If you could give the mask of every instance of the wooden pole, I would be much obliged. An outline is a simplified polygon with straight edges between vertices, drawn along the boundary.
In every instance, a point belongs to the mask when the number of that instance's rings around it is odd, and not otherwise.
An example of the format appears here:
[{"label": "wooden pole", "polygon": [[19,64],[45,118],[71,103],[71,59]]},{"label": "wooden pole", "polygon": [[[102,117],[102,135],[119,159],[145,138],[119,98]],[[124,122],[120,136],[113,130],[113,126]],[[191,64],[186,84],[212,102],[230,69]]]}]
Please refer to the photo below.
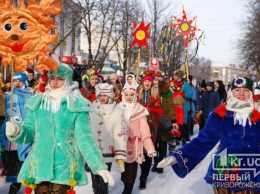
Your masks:
[{"label": "wooden pole", "polygon": [[11,64],[12,62],[11,67],[11,84],[10,99],[10,118],[9,118],[11,122],[12,115],[13,103],[13,90],[14,86],[13,85],[13,81],[14,67],[14,58],[12,58],[12,60]]},{"label": "wooden pole", "polygon": [[189,76],[188,63],[188,52],[186,52],[185,55],[185,61],[184,66],[184,70],[186,73],[187,78],[187,82],[189,82]]},{"label": "wooden pole", "polygon": [[140,66],[140,58],[141,48],[138,48],[138,52],[137,61],[136,74],[136,81],[138,82],[139,66]]}]

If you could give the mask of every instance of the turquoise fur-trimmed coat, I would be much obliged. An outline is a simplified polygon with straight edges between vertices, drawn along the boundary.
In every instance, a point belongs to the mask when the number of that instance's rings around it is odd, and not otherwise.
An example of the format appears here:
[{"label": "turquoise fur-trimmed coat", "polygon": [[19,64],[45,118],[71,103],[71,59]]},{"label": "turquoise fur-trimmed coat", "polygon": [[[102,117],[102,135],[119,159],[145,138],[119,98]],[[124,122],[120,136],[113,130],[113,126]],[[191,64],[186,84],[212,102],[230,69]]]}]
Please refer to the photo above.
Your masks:
[{"label": "turquoise fur-trimmed coat", "polygon": [[77,185],[83,185],[88,183],[84,166],[83,158],[88,164],[94,174],[103,169],[108,169],[98,148],[90,126],[89,113],[92,109],[90,102],[81,96],[76,98],[71,98],[67,101],[65,97],[61,101],[62,103],[59,111],[55,113],[42,108],[42,103],[46,97],[42,94],[38,94],[30,99],[27,103],[26,106],[28,110],[26,119],[22,125],[19,125],[20,133],[15,138],[8,136],[10,140],[20,144],[34,142],[34,143],[30,152],[24,163],[18,176],[18,181],[27,180],[31,178],[35,179],[34,183],[37,184],[43,181],[48,181],[54,183],[69,185],[69,181],[73,179],[77,181]]}]

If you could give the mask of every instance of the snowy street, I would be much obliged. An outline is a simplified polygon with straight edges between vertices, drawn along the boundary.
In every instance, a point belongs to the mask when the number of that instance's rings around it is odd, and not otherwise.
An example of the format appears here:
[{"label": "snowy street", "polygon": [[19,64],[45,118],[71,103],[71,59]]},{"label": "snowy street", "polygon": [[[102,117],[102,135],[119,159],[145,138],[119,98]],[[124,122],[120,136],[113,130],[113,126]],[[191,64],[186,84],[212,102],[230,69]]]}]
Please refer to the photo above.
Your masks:
[{"label": "snowy street", "polygon": [[[147,183],[147,189],[140,191],[138,187],[139,187],[139,180],[140,170],[138,170],[138,175],[133,190],[133,194],[193,194],[213,194],[212,186],[208,184],[204,181],[204,177],[206,173],[208,166],[210,163],[211,156],[215,151],[215,147],[201,163],[201,164],[186,177],[184,179],[180,179],[173,171],[170,167],[166,167],[163,174],[159,174],[152,172],[150,172]],[[115,186],[109,188],[111,194],[121,194],[123,190],[123,184],[121,181],[121,177],[116,168],[115,162],[111,169],[112,174],[115,179]],[[77,187],[75,189],[78,194],[90,194],[92,193],[90,173],[87,173],[89,184],[85,186]],[[9,184],[0,186],[0,194],[8,194]],[[194,138],[198,132],[198,124],[194,128]],[[21,189],[19,194],[23,194],[23,189]]]}]

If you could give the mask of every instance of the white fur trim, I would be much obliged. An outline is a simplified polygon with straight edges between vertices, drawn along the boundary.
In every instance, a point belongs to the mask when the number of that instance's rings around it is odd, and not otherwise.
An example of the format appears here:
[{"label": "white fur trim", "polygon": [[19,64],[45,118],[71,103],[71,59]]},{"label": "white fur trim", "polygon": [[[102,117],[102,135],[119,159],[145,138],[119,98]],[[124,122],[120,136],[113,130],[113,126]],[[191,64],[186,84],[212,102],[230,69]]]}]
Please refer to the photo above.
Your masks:
[{"label": "white fur trim", "polygon": [[23,77],[20,75],[16,76],[13,76],[13,80],[18,79]]}]

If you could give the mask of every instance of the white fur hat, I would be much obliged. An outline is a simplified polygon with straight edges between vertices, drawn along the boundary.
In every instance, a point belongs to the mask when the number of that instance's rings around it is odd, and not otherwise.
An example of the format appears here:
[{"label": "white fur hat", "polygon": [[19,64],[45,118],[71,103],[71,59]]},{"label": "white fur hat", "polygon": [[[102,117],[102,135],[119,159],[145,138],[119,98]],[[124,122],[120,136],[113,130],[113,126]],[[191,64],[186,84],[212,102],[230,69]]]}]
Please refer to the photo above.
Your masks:
[{"label": "white fur hat", "polygon": [[99,84],[95,86],[95,93],[97,97],[100,93],[101,94],[106,95],[110,97],[112,99],[114,95],[113,85],[109,85],[108,83],[99,83]]}]

